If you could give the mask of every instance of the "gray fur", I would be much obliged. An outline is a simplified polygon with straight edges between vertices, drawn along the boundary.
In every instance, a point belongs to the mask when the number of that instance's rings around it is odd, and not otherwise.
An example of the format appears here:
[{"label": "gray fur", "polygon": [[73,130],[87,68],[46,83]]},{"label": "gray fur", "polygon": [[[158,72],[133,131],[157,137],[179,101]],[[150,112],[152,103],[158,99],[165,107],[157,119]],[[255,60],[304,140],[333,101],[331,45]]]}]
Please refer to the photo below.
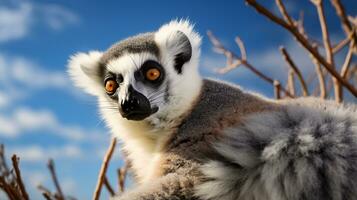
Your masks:
[{"label": "gray fur", "polygon": [[174,199],[193,200],[286,200],[314,199],[340,200],[357,199],[357,130],[356,107],[347,107],[336,105],[330,102],[312,98],[274,102],[259,97],[242,91],[238,88],[224,83],[211,80],[205,80],[200,98],[189,113],[183,117],[182,121],[172,135],[163,151],[163,157],[158,168],[157,178],[146,184],[142,184],[118,197],[119,200],[170,200]]},{"label": "gray fur", "polygon": [[186,200],[201,199],[194,195],[194,187],[202,183],[205,178],[200,171],[200,167],[209,159],[218,159],[222,157],[214,151],[213,145],[223,133],[224,128],[238,123],[245,115],[266,110],[274,110],[276,106],[268,102],[253,95],[243,92],[234,86],[212,80],[204,80],[201,96],[193,107],[192,111],[183,117],[182,122],[178,126],[168,141],[163,151],[163,156],[158,171],[158,177],[149,184],[143,184],[128,192],[119,197],[118,200],[146,200],[150,199],[161,200],[181,199]]},{"label": "gray fur", "polygon": [[300,99],[287,102],[277,111],[251,115],[245,119],[243,124],[227,129],[223,139],[216,147],[218,151],[226,160],[211,161],[203,167],[203,171],[210,180],[199,186],[197,194],[204,199],[223,200],[233,199],[238,200],[256,199],[273,200],[299,200],[303,199],[310,200],[342,200],[357,199],[357,109],[353,106],[339,106],[333,103],[312,99]]},{"label": "gray fur", "polygon": [[103,55],[101,59],[101,63],[105,65],[106,64],[111,60],[115,58],[117,58],[121,56],[125,53],[135,53],[146,52],[151,53],[156,56],[159,57],[159,48],[155,42],[154,39],[154,33],[143,33],[145,34],[140,34],[136,36],[131,37],[121,41],[115,44],[106,51]]}]

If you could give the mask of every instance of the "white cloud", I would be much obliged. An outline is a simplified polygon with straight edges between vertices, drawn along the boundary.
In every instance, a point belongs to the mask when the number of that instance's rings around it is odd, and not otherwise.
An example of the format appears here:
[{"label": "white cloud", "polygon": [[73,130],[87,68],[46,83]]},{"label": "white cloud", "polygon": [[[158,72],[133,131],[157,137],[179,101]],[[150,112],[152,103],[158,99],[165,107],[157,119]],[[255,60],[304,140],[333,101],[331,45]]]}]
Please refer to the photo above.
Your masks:
[{"label": "white cloud", "polygon": [[61,89],[76,94],[72,91],[75,90],[71,85],[71,83],[67,75],[62,71],[53,71],[45,70],[41,67],[29,60],[21,57],[16,56],[12,56],[5,55],[0,53],[0,108],[8,107],[16,101],[30,95],[32,90],[47,89]]},{"label": "white cloud", "polygon": [[52,29],[57,30],[63,29],[66,26],[71,24],[75,24],[79,22],[79,17],[71,11],[63,7],[56,5],[51,4],[53,5],[45,5],[39,6],[39,7],[42,12],[43,13],[45,22],[49,25]]},{"label": "white cloud", "polygon": [[101,134],[97,131],[93,130],[86,130],[78,126],[62,124],[52,112],[48,110],[35,110],[28,108],[21,107],[19,108],[15,108],[14,111],[11,115],[0,114],[0,136],[14,138],[22,134],[43,131],[51,133],[56,135],[60,137],[68,139],[72,141],[95,141],[101,138]]},{"label": "white cloud", "polygon": [[46,71],[36,66],[28,60],[21,58],[15,58],[13,61],[12,65],[10,68],[11,70],[10,75],[13,79],[14,80],[31,87],[55,87],[59,88],[67,86],[68,80],[64,73],[60,72],[52,72]]},{"label": "white cloud", "polygon": [[21,161],[28,162],[37,162],[41,161],[41,162],[47,159],[52,158],[56,160],[65,159],[74,159],[81,158],[84,154],[81,149],[77,146],[72,145],[68,145],[57,147],[47,147],[45,148],[41,146],[35,145],[31,145],[29,146],[20,146],[16,147],[16,146],[9,147],[7,151],[9,155],[15,154],[22,159],[21,160]]},{"label": "white cloud", "polygon": [[31,21],[31,17],[33,10],[33,8],[31,4],[27,3],[21,3],[17,8],[13,8],[5,7],[4,6],[0,7],[0,42],[2,42],[16,39],[24,37],[28,32],[28,30],[30,26]]},{"label": "white cloud", "polygon": [[10,103],[10,98],[4,93],[0,91],[0,108],[8,106]]},{"label": "white cloud", "polygon": [[39,4],[28,2],[23,1],[14,2],[16,6],[5,5],[0,6],[0,42],[4,42],[22,38],[29,34],[31,28],[35,25],[39,25],[44,24],[53,30],[60,30],[71,24],[77,24],[79,21],[79,17],[73,12],[66,8],[59,5],[51,4]]}]

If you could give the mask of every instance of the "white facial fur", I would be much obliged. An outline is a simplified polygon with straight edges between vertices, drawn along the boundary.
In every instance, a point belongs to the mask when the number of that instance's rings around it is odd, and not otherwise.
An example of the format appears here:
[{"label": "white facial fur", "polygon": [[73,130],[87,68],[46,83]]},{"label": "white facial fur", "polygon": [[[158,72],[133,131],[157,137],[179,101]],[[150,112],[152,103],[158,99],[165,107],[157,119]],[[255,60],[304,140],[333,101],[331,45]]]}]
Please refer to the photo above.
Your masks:
[{"label": "white facial fur", "polygon": [[[99,52],[80,53],[71,57],[68,71],[75,84],[90,94],[97,96],[101,113],[107,124],[114,134],[122,139],[124,143],[124,149],[126,149],[133,164],[133,168],[139,171],[138,176],[142,178],[147,177],[150,172],[144,172],[140,173],[140,169],[148,169],[147,165],[152,161],[148,158],[156,157],[164,139],[171,132],[171,128],[177,124],[183,114],[189,111],[199,95],[202,84],[202,80],[198,71],[201,37],[193,30],[193,26],[187,21],[173,21],[161,27],[158,31],[154,33],[154,40],[159,49],[160,53],[159,57],[147,52],[131,53],[126,53],[117,58],[110,60],[106,65],[107,70],[114,73],[123,74],[124,80],[120,85],[118,95],[118,103],[109,98],[104,89],[103,77],[98,73],[99,63],[103,53]],[[147,98],[152,94],[154,99],[149,99],[150,103],[159,107],[159,111],[152,115],[141,121],[134,121],[128,120],[122,117],[119,112],[119,103],[126,95],[129,83]],[[165,79],[160,87],[155,90],[151,90],[136,81],[134,77],[134,72],[148,59],[156,61],[161,64],[165,71]],[[178,73],[174,68],[175,60],[175,56],[183,47],[175,36],[178,31],[182,32],[188,38],[192,49],[191,59],[182,66],[182,72]],[[164,96],[159,96],[168,85],[169,94],[168,100],[164,101]]]}]

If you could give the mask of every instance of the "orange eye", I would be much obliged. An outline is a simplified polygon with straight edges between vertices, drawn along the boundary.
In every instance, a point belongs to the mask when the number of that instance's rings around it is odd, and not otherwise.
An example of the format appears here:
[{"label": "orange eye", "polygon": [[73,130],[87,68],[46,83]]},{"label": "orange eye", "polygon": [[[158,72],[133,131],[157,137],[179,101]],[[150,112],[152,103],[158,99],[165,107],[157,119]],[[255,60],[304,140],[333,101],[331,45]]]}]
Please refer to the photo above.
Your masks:
[{"label": "orange eye", "polygon": [[160,76],[161,72],[160,73],[159,69],[155,68],[153,68],[149,69],[146,73],[146,78],[151,81],[153,81],[157,80]]},{"label": "orange eye", "polygon": [[113,94],[116,90],[118,87],[118,85],[116,81],[111,79],[110,79],[106,81],[105,84],[105,89],[108,94]]}]

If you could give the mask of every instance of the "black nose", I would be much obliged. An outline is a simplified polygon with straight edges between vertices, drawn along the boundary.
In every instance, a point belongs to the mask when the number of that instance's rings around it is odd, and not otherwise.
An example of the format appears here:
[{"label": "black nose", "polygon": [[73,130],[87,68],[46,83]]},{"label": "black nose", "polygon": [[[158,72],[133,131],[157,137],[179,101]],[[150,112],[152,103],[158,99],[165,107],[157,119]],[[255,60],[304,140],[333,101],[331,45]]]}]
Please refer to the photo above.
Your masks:
[{"label": "black nose", "polygon": [[137,91],[130,86],[128,92],[126,100],[121,102],[121,107],[120,112],[122,116],[130,120],[140,120],[144,119],[152,114],[152,112],[149,100],[142,94]]}]

